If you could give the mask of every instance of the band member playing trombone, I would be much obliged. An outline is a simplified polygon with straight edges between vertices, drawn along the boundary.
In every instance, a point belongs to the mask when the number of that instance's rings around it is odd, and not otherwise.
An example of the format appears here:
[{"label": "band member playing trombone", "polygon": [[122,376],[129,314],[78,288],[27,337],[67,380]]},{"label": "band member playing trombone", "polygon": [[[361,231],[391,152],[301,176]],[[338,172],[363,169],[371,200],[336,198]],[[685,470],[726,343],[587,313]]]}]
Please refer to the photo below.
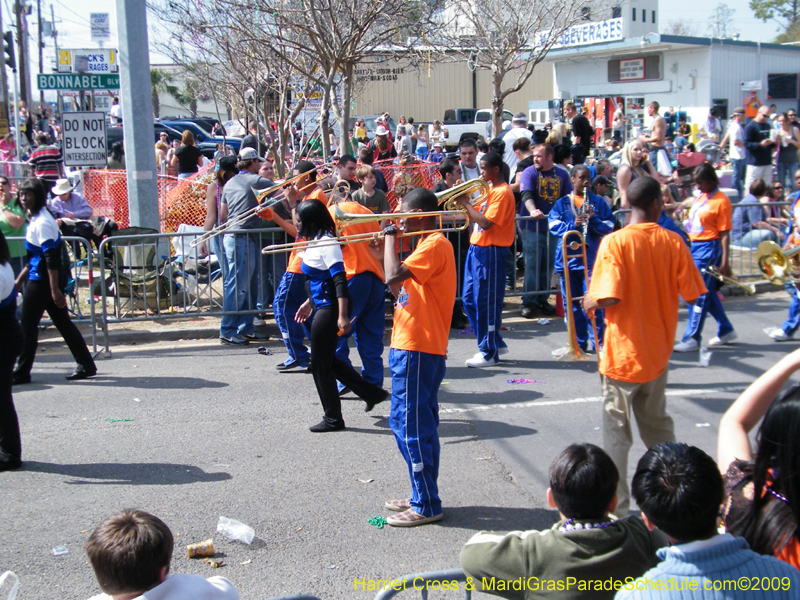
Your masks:
[{"label": "band member playing trombone", "polygon": [[349,334],[351,329],[350,318],[351,297],[348,288],[341,246],[337,242],[335,224],[326,207],[319,202],[302,202],[296,213],[300,227],[299,235],[309,240],[302,257],[302,270],[306,278],[308,298],[298,310],[295,318],[300,323],[306,322],[314,309],[314,317],[311,326],[311,370],[324,411],[323,421],[309,428],[313,432],[326,432],[342,430],[345,426],[341,408],[341,402],[336,386],[337,379],[365,401],[367,412],[389,395],[385,390],[366,381],[349,365],[336,357],[337,336]]},{"label": "band member playing trombone", "polygon": [[[592,193],[589,188],[591,181],[590,170],[583,164],[574,166],[571,176],[573,192],[559,199],[548,214],[549,231],[561,240],[567,232],[576,230],[582,233],[586,247],[587,266],[583,264],[583,249],[569,251],[566,260],[563,254],[563,244],[560,240],[557,246],[554,271],[561,277],[561,288],[565,312],[571,308],[567,306],[566,284],[570,286],[571,297],[576,298],[586,293],[586,283],[590,279],[597,249],[603,237],[613,231],[614,225],[613,215],[609,206],[603,198]],[[581,306],[580,298],[572,302],[575,332],[579,346],[585,353],[588,349],[588,345],[590,338],[595,350],[602,346],[604,327],[603,310],[595,311],[598,341],[594,341],[594,333],[588,325],[588,320]],[[578,236],[573,236],[566,241],[579,240]],[[584,268],[588,268],[588,273],[584,273]],[[564,271],[568,272],[568,281]]]},{"label": "band member playing trombone", "polygon": [[[407,464],[411,485],[411,497],[387,501],[384,507],[399,514],[387,518],[387,523],[393,526],[415,526],[442,520],[443,514],[437,485],[440,448],[438,434],[438,391],[444,376],[450,324],[456,292],[455,260],[451,246],[442,232],[436,231],[424,235],[411,255],[400,263],[395,248],[396,228],[387,228],[383,252],[386,281],[396,299],[389,363],[392,374],[392,397],[389,424],[395,435],[398,447]],[[437,210],[437,197],[425,188],[416,188],[403,197],[401,213],[428,212],[425,218],[404,217],[404,228],[408,233],[436,230],[437,218],[429,213]]]},{"label": "band member playing trombone", "polygon": [[[224,283],[223,309],[231,312],[255,309],[258,296],[258,280],[257,271],[260,249],[258,235],[250,233],[226,233],[223,238],[223,248],[228,267]],[[274,186],[272,182],[257,175],[262,158],[251,148],[243,148],[239,155],[239,161],[235,167],[240,171],[225,184],[220,202],[220,220],[224,223],[252,211],[252,216],[237,224],[236,229],[244,230],[257,229],[262,225],[254,210],[259,205],[253,190],[259,190]],[[253,314],[227,314],[222,316],[220,327],[220,341],[225,344],[236,345],[247,345],[251,339],[260,340],[269,338],[255,331]]]},{"label": "band member playing trombone", "polygon": [[[281,278],[273,303],[275,319],[290,357],[276,366],[278,371],[288,371],[296,368],[307,370],[310,365],[310,354],[303,341],[306,335],[310,338],[310,319],[302,324],[295,321],[295,314],[306,299],[305,280],[301,269],[302,259],[297,250],[292,250],[288,260],[286,271]],[[327,205],[327,198],[317,184],[317,172],[314,164],[309,161],[300,161],[293,171],[293,178],[304,174],[284,193],[292,211],[292,221],[287,221],[268,207],[258,213],[261,218],[273,221],[290,236],[297,239],[296,212],[299,203],[312,200]]]},{"label": "band member playing trombone", "polygon": [[693,352],[699,349],[704,322],[707,314],[711,314],[719,323],[717,336],[709,340],[708,346],[718,346],[732,342],[738,337],[726,315],[717,293],[720,281],[715,276],[706,272],[707,267],[716,266],[722,275],[730,277],[729,253],[730,235],[732,228],[732,206],[728,197],[719,190],[719,181],[715,170],[710,164],[706,163],[694,169],[693,177],[695,184],[701,192],[701,196],[697,198],[691,208],[687,229],[692,242],[691,251],[694,261],[704,278],[708,293],[701,296],[689,310],[689,318],[681,341],[674,345],[675,352]]},{"label": "band member playing trombone", "polygon": [[[786,281],[783,286],[791,298],[787,320],[783,323],[781,327],[770,332],[770,337],[777,341],[787,341],[792,339],[800,324],[800,290],[794,281]],[[798,226],[800,222],[800,193],[795,193],[791,210],[790,228],[784,247],[784,251],[800,245],[800,230]],[[800,168],[794,174],[796,186],[800,186]]]},{"label": "band member playing trombone", "polygon": [[604,309],[607,333],[600,363],[603,403],[603,445],[621,473],[617,491],[619,501],[616,514],[623,517],[629,509],[629,490],[626,477],[629,451],[633,442],[630,419],[632,410],[645,446],[675,440],[673,420],[666,413],[667,370],[678,320],[678,293],[690,303],[706,292],[702,277],[694,264],[689,250],[679,235],[657,225],[662,208],[659,181],[649,177],[639,177],[630,184],[627,195],[632,211],[629,225],[604,237],[598,249],[589,291],[582,302],[585,311]]},{"label": "band member playing trombone", "polygon": [[515,202],[510,186],[504,181],[502,156],[494,152],[488,152],[480,160],[481,178],[492,186],[486,201],[480,205],[480,212],[471,203],[466,195],[457,199],[475,225],[471,238],[466,261],[462,296],[465,311],[472,327],[477,336],[479,352],[465,363],[468,367],[479,368],[498,364],[500,354],[505,354],[509,351],[500,333],[505,285],[505,260],[506,254],[515,237]]}]

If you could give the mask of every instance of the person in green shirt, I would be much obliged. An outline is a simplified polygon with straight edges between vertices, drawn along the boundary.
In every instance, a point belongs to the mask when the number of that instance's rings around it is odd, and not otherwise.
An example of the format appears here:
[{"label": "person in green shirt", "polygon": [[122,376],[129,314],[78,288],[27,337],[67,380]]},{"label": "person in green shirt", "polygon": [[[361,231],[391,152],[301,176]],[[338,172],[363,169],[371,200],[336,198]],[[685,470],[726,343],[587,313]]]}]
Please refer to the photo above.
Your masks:
[{"label": "person in green shirt", "polygon": [[0,230],[6,238],[23,238],[23,241],[9,241],[10,261],[15,276],[19,274],[23,267],[26,254],[24,239],[26,234],[27,224],[26,212],[18,198],[12,196],[10,182],[7,177],[0,175]]}]

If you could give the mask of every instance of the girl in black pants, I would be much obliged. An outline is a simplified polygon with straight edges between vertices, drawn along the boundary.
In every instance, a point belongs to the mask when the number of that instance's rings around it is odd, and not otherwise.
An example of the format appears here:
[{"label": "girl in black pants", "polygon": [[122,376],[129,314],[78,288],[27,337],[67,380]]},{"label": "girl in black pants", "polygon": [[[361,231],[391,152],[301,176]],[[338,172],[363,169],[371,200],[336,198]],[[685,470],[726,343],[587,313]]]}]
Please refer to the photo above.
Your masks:
[{"label": "girl in black pants", "polygon": [[57,223],[46,207],[44,187],[37,179],[28,179],[20,186],[19,198],[31,217],[26,234],[26,248],[28,252],[28,263],[16,279],[17,290],[27,280],[23,294],[22,327],[24,338],[23,351],[13,377],[13,385],[31,382],[31,372],[38,344],[38,324],[45,310],[64,339],[79,366],[67,380],[79,380],[94,376],[97,371],[92,357],[81,334],[69,317],[66,300],[63,293],[67,279],[66,270],[61,261],[61,239]]},{"label": "girl in black pants", "polygon": [[350,332],[349,311],[350,300],[341,249],[335,238],[335,225],[325,205],[318,201],[302,202],[296,212],[300,225],[299,237],[311,240],[304,251],[302,269],[306,277],[306,285],[309,298],[299,309],[295,318],[300,324],[309,318],[313,306],[316,310],[311,328],[311,370],[324,411],[323,420],[309,429],[313,432],[337,431],[345,428],[336,381],[337,379],[365,401],[367,412],[388,397],[388,392],[366,381],[348,364],[336,358],[335,353],[339,336]]},{"label": "girl in black pants", "polygon": [[0,329],[3,333],[0,337],[0,472],[15,469],[21,467],[21,448],[19,426],[12,395],[12,373],[14,364],[23,344],[22,331],[16,317],[16,300],[17,292],[13,269],[10,263],[10,252],[4,235],[0,231]]}]

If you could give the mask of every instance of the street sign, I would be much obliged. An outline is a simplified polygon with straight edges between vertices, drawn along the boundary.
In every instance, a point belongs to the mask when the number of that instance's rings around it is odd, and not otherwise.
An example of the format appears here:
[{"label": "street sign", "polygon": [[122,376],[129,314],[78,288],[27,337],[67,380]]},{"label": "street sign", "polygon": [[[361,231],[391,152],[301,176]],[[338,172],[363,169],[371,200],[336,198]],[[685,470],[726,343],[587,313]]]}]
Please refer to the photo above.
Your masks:
[{"label": "street sign", "polygon": [[37,74],[37,81],[38,89],[43,90],[111,90],[120,88],[119,75],[113,74]]},{"label": "street sign", "polygon": [[91,40],[94,42],[102,42],[110,39],[110,17],[109,13],[90,13],[89,17],[91,32]]},{"label": "street sign", "polygon": [[106,124],[106,115],[102,112],[75,112],[73,113],[64,113],[62,117],[62,153],[65,166],[71,166],[105,167],[107,163]]},{"label": "street sign", "polygon": [[114,49],[81,49],[77,50],[58,50],[57,69],[59,73],[84,72],[89,73],[117,73],[119,69],[118,66],[118,52]]}]

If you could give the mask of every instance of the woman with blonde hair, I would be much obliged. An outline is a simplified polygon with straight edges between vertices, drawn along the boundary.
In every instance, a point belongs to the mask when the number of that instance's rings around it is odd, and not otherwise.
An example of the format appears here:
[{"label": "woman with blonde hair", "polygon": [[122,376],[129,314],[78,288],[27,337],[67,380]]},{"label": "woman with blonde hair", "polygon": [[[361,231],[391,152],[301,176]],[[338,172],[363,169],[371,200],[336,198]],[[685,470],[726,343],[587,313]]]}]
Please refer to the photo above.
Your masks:
[{"label": "woman with blonde hair", "polygon": [[630,205],[627,198],[627,189],[631,182],[638,177],[643,177],[648,176],[660,181],[660,177],[651,163],[649,159],[649,153],[645,151],[643,143],[638,140],[631,140],[625,144],[622,150],[621,165],[617,174],[617,179],[621,200],[621,207],[624,209],[630,209]]},{"label": "woman with blonde hair", "polygon": [[181,139],[181,144],[175,151],[170,163],[170,166],[178,168],[178,180],[182,180],[191,176],[198,172],[198,167],[202,166],[202,155],[199,149],[195,145],[194,137],[191,131],[187,130],[183,132]]}]

